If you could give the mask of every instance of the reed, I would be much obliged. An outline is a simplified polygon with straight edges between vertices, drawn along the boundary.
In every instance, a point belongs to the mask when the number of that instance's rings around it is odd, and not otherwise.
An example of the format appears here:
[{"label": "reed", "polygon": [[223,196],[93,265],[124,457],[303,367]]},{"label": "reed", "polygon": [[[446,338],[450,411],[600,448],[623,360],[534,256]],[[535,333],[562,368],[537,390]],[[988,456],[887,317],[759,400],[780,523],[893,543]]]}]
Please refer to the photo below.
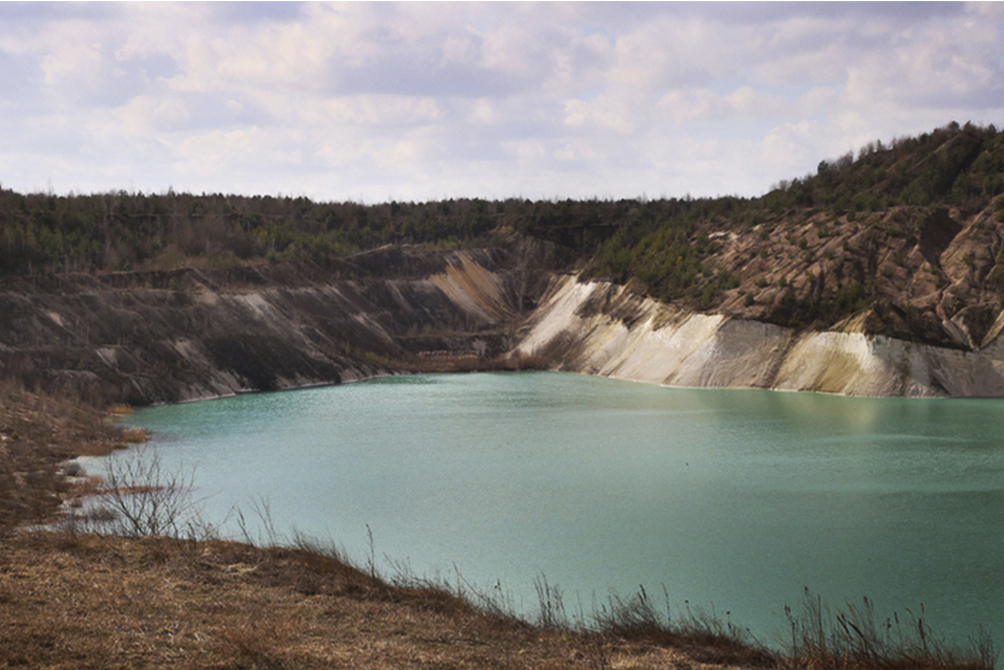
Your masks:
[{"label": "reed", "polygon": [[806,589],[799,613],[788,607],[784,608],[790,627],[791,639],[783,667],[810,670],[908,670],[987,670],[995,667],[997,656],[993,641],[987,633],[981,630],[964,646],[950,645],[926,624],[924,606],[919,607],[919,615],[908,610],[902,618],[897,612],[886,618],[876,615],[874,603],[865,597],[860,605],[849,603],[842,609],[831,611],[822,598]]}]

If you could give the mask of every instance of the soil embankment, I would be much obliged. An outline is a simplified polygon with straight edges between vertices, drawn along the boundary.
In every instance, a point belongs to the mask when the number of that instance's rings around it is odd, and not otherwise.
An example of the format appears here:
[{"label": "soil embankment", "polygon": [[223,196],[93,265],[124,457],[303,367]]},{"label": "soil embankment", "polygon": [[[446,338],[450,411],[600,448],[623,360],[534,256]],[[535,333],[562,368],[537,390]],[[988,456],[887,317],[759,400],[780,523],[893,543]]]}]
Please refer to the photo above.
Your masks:
[{"label": "soil embankment", "polygon": [[190,269],[162,272],[3,278],[0,288],[0,376],[17,379],[28,388],[74,396],[98,407],[120,402],[136,405],[346,381],[403,371],[471,366],[508,350],[520,319],[540,294],[540,275],[502,250],[435,251],[411,247],[387,247],[356,255],[335,266],[251,266],[216,272]]}]

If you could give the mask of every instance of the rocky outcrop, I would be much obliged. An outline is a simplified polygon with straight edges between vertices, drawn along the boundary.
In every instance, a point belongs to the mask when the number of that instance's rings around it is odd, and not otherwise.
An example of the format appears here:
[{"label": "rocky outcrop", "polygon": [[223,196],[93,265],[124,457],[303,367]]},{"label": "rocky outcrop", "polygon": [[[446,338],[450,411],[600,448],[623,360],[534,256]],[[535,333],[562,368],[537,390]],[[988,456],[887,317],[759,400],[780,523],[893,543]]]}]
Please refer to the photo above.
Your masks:
[{"label": "rocky outcrop", "polygon": [[991,206],[974,211],[933,207],[895,207],[866,214],[836,216],[831,212],[811,209],[773,214],[769,220],[753,226],[741,226],[731,219],[705,222],[714,244],[702,274],[694,280],[696,288],[718,276],[732,279],[715,303],[701,304],[682,298],[673,302],[694,311],[712,311],[747,320],[762,321],[801,330],[842,331],[845,318],[866,316],[855,326],[864,333],[974,352],[989,345],[988,333],[1004,304],[1000,298],[1004,289],[1004,229]]},{"label": "rocky outcrop", "polygon": [[1004,323],[994,324],[995,339],[981,350],[971,351],[916,343],[855,330],[855,323],[846,323],[842,331],[806,332],[746,319],[685,311],[635,294],[625,287],[598,281],[582,282],[574,275],[554,277],[551,286],[514,350],[517,355],[541,357],[555,369],[684,387],[753,388],[875,396],[1004,396],[1004,345],[998,336]]}]

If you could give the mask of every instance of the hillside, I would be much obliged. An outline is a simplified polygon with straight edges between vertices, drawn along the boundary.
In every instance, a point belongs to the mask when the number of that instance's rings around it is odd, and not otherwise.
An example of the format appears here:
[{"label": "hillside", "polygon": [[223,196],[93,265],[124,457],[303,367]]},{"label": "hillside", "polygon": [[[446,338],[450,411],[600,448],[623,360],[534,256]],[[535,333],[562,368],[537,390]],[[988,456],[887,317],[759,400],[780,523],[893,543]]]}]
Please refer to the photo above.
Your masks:
[{"label": "hillside", "polygon": [[[524,365],[505,355],[515,349],[534,365],[675,383],[779,388],[887,395],[997,395],[1004,390],[994,345],[1003,327],[1001,294],[1004,283],[1004,139],[995,128],[953,124],[918,137],[871,143],[856,154],[821,162],[815,174],[783,183],[760,198],[591,201],[455,200],[427,203],[315,203],[303,198],[117,193],[67,197],[0,192],[0,373],[33,387],[77,396],[98,405],[123,401],[138,404],[341,381],[391,372]],[[708,372],[721,361],[711,352],[687,375],[630,372],[640,366],[660,370],[668,354],[657,348],[620,371],[602,362],[620,356],[601,341],[602,360],[581,349],[589,338],[584,317],[602,313],[610,328],[630,331],[649,313],[649,330],[699,314],[732,321],[744,341],[761,327],[780,328],[773,356],[741,354],[727,379]],[[608,288],[583,303],[574,322],[556,329],[563,346],[528,346],[527,329],[544,318],[536,311],[561,274],[610,288],[636,306],[609,312]],[[822,353],[804,337],[815,332],[858,336]],[[813,359],[821,369],[812,378],[777,374]],[[861,360],[837,379],[822,379],[849,357]],[[876,354],[877,336],[899,343]],[[659,308],[638,308],[645,299],[657,300]],[[884,378],[868,380],[878,365]],[[915,356],[910,344],[928,347]]]},{"label": "hillside", "polygon": [[591,275],[621,283],[636,281],[639,292],[700,311],[714,311],[796,328],[853,329],[915,341],[969,349],[979,348],[994,336],[1004,278],[1001,251],[1004,199],[992,199],[1004,189],[1004,138],[994,130],[953,125],[920,138],[901,140],[887,147],[879,143],[863,148],[855,161],[849,153],[832,164],[822,161],[817,174],[785,183],[761,198],[746,201],[726,198],[692,203],[681,213],[668,212],[661,202],[641,206],[636,220],[621,227],[600,245],[591,263]]},{"label": "hillside", "polygon": [[309,263],[250,266],[219,270],[180,269],[160,272],[81,273],[0,277],[0,371],[30,388],[76,398],[98,407],[121,402],[137,405],[348,381],[402,371],[443,371],[489,365],[520,367],[522,361],[491,362],[510,348],[518,322],[545,286],[541,269],[549,265],[547,245],[523,245],[521,255],[501,250],[446,251],[390,246],[360,253],[324,267]]},{"label": "hillside", "polygon": [[[598,201],[453,200],[427,203],[314,203],[304,198],[214,195],[114,193],[68,197],[0,191],[0,273],[8,275],[172,270],[183,267],[214,270],[250,265],[304,262],[328,267],[349,256],[387,244],[464,248],[505,245],[515,234],[549,240],[567,251],[567,258],[589,266],[591,274],[623,283],[634,280],[642,292],[695,309],[737,311],[780,324],[825,326],[874,302],[914,308],[929,316],[932,291],[953,287],[947,292],[974,309],[959,318],[984,335],[987,305],[1004,280],[1004,269],[997,271],[1003,202],[991,203],[1004,189],[1004,136],[995,129],[953,124],[918,137],[871,143],[857,153],[819,162],[818,173],[782,183],[761,198],[738,198]],[[938,341],[971,345],[979,342],[959,342],[958,333],[938,333],[936,328],[928,334]],[[952,300],[940,305],[939,319],[957,313]]]}]

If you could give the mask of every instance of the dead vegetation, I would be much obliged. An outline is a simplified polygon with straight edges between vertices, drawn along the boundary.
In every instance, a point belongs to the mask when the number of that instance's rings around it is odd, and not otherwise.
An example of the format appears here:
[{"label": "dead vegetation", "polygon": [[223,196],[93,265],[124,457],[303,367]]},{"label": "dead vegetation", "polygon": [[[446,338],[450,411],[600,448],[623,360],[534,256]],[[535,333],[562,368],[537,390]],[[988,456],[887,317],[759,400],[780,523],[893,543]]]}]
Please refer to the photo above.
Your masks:
[{"label": "dead vegetation", "polygon": [[51,516],[59,507],[63,497],[69,495],[71,489],[64,476],[62,462],[80,455],[103,454],[123,445],[123,437],[116,428],[102,421],[100,413],[85,406],[29,392],[16,382],[0,381],[0,538],[18,525],[36,523]]},{"label": "dead vegetation", "polygon": [[260,549],[248,545],[216,541],[198,543],[166,538],[123,538],[93,535],[28,534],[17,536],[0,550],[0,667],[156,668],[589,668],[706,667],[681,652],[644,641],[542,629],[515,620],[483,613],[468,603],[439,589],[392,587],[335,559],[293,548]]},{"label": "dead vegetation", "polygon": [[861,606],[850,604],[841,610],[832,613],[822,599],[806,590],[800,613],[795,614],[790,607],[785,607],[791,630],[791,647],[780,667],[810,670],[871,670],[878,667],[893,670],[979,670],[995,667],[996,651],[988,634],[980,630],[965,650],[944,644],[925,623],[923,605],[918,615],[907,611],[902,619],[898,613],[886,618],[877,616],[872,602],[864,597]]},{"label": "dead vegetation", "polygon": [[65,668],[493,668],[758,668],[856,670],[885,668],[968,669],[993,668],[992,649],[961,656],[911,642],[898,646],[879,627],[838,639],[862,621],[856,613],[839,615],[837,626],[808,612],[798,620],[799,638],[789,654],[772,653],[722,621],[698,615],[667,621],[644,593],[623,601],[613,600],[588,630],[570,628],[558,617],[548,625],[535,625],[484,608],[441,587],[419,583],[397,586],[318,551],[291,547],[262,547],[216,540],[199,542],[167,537],[124,537],[34,532],[14,536],[0,548],[0,667]]}]

